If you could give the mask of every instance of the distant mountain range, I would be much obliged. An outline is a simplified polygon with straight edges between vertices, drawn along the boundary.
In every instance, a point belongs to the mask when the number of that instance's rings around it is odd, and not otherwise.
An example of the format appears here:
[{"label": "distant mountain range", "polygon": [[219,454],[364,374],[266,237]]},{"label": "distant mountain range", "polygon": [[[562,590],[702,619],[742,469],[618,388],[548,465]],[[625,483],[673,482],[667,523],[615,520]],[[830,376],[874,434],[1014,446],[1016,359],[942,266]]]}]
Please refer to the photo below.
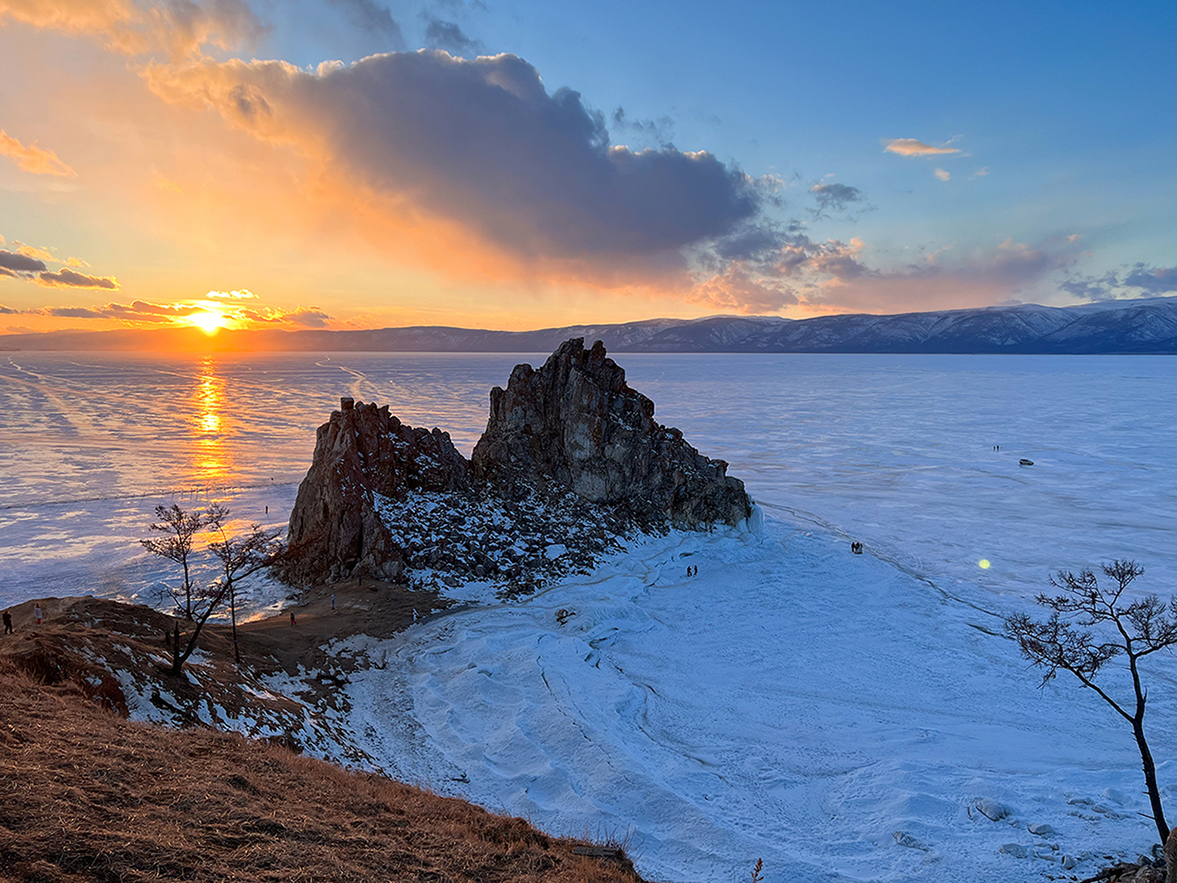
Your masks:
[{"label": "distant mountain range", "polygon": [[157,350],[376,352],[552,352],[567,338],[601,339],[611,352],[858,353],[1177,354],[1177,297],[1104,302],[1072,307],[1027,305],[889,315],[836,315],[797,320],[774,317],[718,316],[692,320],[660,319],[609,325],[585,325],[516,332],[425,326],[347,331],[315,330],[291,331],[222,331],[210,338],[195,328],[180,328],[0,335],[0,350],[142,351]]}]

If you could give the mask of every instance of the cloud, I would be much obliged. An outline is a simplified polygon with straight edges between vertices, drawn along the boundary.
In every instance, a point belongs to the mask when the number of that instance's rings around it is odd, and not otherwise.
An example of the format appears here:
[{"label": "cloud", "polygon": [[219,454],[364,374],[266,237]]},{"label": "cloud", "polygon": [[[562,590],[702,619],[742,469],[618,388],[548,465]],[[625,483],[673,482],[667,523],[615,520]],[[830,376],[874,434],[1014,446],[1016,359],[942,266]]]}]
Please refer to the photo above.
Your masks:
[{"label": "cloud", "polygon": [[1058,285],[1061,289],[1083,300],[1097,301],[1146,296],[1163,296],[1177,291],[1177,267],[1166,268],[1149,266],[1143,263],[1136,263],[1125,272],[1109,271],[1102,276],[1072,275]]},{"label": "cloud", "polygon": [[380,35],[388,39],[393,48],[402,48],[405,44],[402,31],[388,8],[371,0],[327,0],[334,6],[341,9],[356,26],[363,31]]},{"label": "cloud", "polygon": [[55,272],[43,271],[38,274],[37,279],[40,284],[50,287],[68,287],[95,288],[113,290],[119,290],[118,280],[113,277],[104,277],[92,276],[75,272],[67,267]]},{"label": "cloud", "polygon": [[850,247],[831,242],[816,251],[803,268],[824,273],[826,278],[804,292],[805,300],[812,305],[869,311],[922,310],[983,306],[1009,302],[1018,293],[1046,282],[1056,273],[1067,271],[1080,256],[1073,246],[1064,240],[1035,246],[1008,239],[993,247],[974,249],[962,254],[950,248],[925,257],[923,261],[886,269],[870,268],[861,259],[862,244],[852,239]]},{"label": "cloud", "polygon": [[18,253],[23,255],[43,261],[49,261],[57,263],[62,263],[48,251],[44,249],[22,243],[18,243]]},{"label": "cloud", "polygon": [[1138,262],[1124,278],[1124,286],[1139,288],[1148,294],[1159,295],[1177,291],[1177,267],[1164,268],[1148,267]]},{"label": "cloud", "polygon": [[69,166],[60,160],[54,152],[42,149],[34,145],[26,146],[0,129],[0,155],[9,157],[24,171],[34,174],[41,174],[62,177],[77,177],[77,173]]},{"label": "cloud", "polygon": [[934,173],[935,177],[941,181],[947,182],[951,177],[951,173],[948,171],[941,168],[935,168]]},{"label": "cloud", "polygon": [[20,312],[31,315],[41,315],[62,318],[101,319],[113,319],[131,323],[151,323],[158,324],[171,323],[188,316],[206,311],[205,307],[189,304],[176,304],[164,305],[136,300],[127,305],[114,302],[92,307],[76,306],[50,306],[25,310]]},{"label": "cloud", "polygon": [[15,273],[31,273],[48,270],[43,260],[22,253],[0,250],[0,269],[11,271]]},{"label": "cloud", "polygon": [[985,177],[990,174],[990,170],[988,166],[980,168],[969,177],[974,178]]},{"label": "cloud", "polygon": [[662,146],[668,146],[673,136],[674,124],[673,119],[665,115],[656,119],[636,119],[629,117],[623,106],[618,106],[611,116],[611,123],[614,130],[630,134],[647,139]]},{"label": "cloud", "polygon": [[[162,304],[139,300],[128,303],[113,302],[94,306],[49,306],[19,310],[0,307],[0,313],[45,316],[59,318],[98,320],[113,320],[129,324],[184,324],[188,317],[208,312],[212,308],[220,310],[223,305],[202,301]],[[252,309],[238,308],[221,310],[229,322],[240,327],[282,324],[300,327],[325,328],[332,317],[318,306],[285,310],[277,308]]]},{"label": "cloud", "polygon": [[203,47],[226,49],[257,42],[267,29],[244,0],[73,0],[0,0],[0,24],[9,19],[38,28],[91,37],[112,51],[131,56],[162,53],[175,58],[200,55]]},{"label": "cloud", "polygon": [[885,152],[891,152],[903,156],[926,156],[942,154],[958,154],[962,152],[958,149],[949,147],[935,147],[913,138],[892,139],[885,143]]},{"label": "cloud", "polygon": [[714,240],[700,257],[710,269],[719,271],[730,262],[735,261],[760,264],[775,260],[787,235],[776,225],[758,219],[743,224],[729,234]]},{"label": "cloud", "polygon": [[258,296],[247,289],[224,291],[209,291],[205,297],[219,299],[240,300],[257,299]]},{"label": "cloud", "polygon": [[853,204],[863,201],[863,194],[858,188],[839,183],[817,183],[810,188],[810,193],[814,195],[818,208],[812,212],[815,218],[827,218],[831,212],[844,212]]},{"label": "cloud", "polygon": [[312,328],[325,328],[330,318],[327,313],[315,307],[304,309],[299,309],[286,313],[283,317],[284,321],[297,325]]},{"label": "cloud", "polygon": [[732,263],[725,274],[717,274],[695,285],[688,294],[688,300],[708,305],[721,310],[733,310],[748,314],[772,313],[799,303],[798,297],[788,286],[776,281],[756,280],[737,263]]},{"label": "cloud", "polygon": [[425,43],[428,48],[443,50],[459,56],[468,56],[481,54],[484,48],[482,43],[466,36],[458,24],[438,19],[431,19],[427,26],[425,36]]},{"label": "cloud", "polygon": [[227,120],[264,141],[293,146],[324,169],[345,175],[356,195],[386,198],[391,212],[439,218],[474,232],[479,239],[521,261],[562,261],[606,267],[620,261],[669,266],[680,249],[726,235],[757,214],[763,201],[754,181],[705,152],[684,152],[671,148],[636,150],[610,145],[603,118],[585,108],[578,93],[562,88],[549,95],[534,67],[512,54],[465,61],[439,51],[374,55],[351,65],[329,64],[310,72],[279,61],[202,60],[188,65],[149,65],[144,72],[151,89],[167,101],[196,108],[213,107]]}]

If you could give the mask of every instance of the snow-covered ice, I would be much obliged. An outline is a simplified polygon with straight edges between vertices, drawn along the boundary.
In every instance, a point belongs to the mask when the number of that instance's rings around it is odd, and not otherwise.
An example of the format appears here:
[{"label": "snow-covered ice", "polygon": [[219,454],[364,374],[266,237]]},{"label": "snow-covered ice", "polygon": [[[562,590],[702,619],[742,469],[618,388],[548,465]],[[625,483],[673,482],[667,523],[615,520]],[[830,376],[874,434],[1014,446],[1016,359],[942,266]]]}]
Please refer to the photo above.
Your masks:
[{"label": "snow-covered ice", "polygon": [[[1145,849],[1153,836],[1131,735],[1121,720],[1068,682],[1042,692],[1010,642],[992,635],[1001,626],[991,598],[973,587],[954,597],[871,556],[851,556],[842,541],[795,522],[769,519],[759,533],[730,531],[649,538],[587,577],[574,578],[522,602],[459,610],[380,644],[385,668],[354,673],[346,688],[359,746],[393,775],[535,820],[558,833],[626,833],[641,871],[654,879],[716,881],[739,880],[763,856],[768,880],[1022,881],[1060,872],[1062,856],[1088,854],[1080,868],[1095,868],[1093,856]],[[1157,688],[1150,711],[1158,757],[1173,757],[1177,696]],[[993,822],[976,807],[1009,806],[1011,815]],[[1160,776],[1167,789],[1177,784],[1177,766],[1165,761]],[[1127,805],[1091,811],[1113,792]],[[1025,860],[1000,849],[1011,842],[1026,849]],[[1030,825],[1051,825],[1047,838],[1030,832]],[[1168,660],[1157,685],[1172,686]],[[698,565],[698,576],[686,577],[686,562]]]}]

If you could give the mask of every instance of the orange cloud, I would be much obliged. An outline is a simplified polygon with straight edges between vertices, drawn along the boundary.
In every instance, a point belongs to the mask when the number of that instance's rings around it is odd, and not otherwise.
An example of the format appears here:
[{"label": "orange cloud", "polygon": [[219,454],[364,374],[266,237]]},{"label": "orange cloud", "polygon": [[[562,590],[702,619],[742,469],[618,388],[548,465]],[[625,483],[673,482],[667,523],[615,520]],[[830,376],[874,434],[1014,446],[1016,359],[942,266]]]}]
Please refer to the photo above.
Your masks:
[{"label": "orange cloud", "polygon": [[213,313],[221,320],[220,324],[240,328],[252,328],[279,325],[316,328],[325,327],[331,319],[329,314],[317,307],[298,307],[288,310],[276,308],[248,309],[244,308],[226,309],[222,304],[202,300],[172,303],[155,303],[139,300],[128,303],[113,302],[89,306],[50,306],[22,309],[0,307],[0,313],[7,314],[90,320],[113,320],[128,325],[190,325],[192,317]]},{"label": "orange cloud", "polygon": [[110,50],[129,56],[162,53],[176,58],[197,54],[206,46],[228,49],[256,40],[266,30],[247,3],[241,0],[184,0],[180,2],[161,2],[122,0],[0,0],[0,25],[7,19],[37,28],[93,38]]},{"label": "orange cloud", "polygon": [[0,155],[10,157],[22,170],[35,174],[42,174],[63,177],[77,177],[77,173],[69,166],[60,160],[54,152],[42,149],[34,145],[26,146],[0,129]]},{"label": "orange cloud", "polygon": [[943,154],[958,154],[962,152],[958,149],[949,147],[935,147],[913,138],[901,138],[891,140],[885,143],[885,152],[891,152],[903,156],[923,156]]},{"label": "orange cloud", "polygon": [[113,290],[119,290],[118,280],[114,277],[98,277],[79,273],[67,268],[63,268],[57,272],[43,271],[37,274],[36,281],[40,284],[47,287],[62,287],[95,288]]},{"label": "orange cloud", "polygon": [[717,274],[695,285],[688,294],[689,301],[706,304],[716,309],[727,311],[733,310],[747,314],[775,313],[787,306],[797,305],[800,301],[792,289],[777,280],[755,279],[743,268],[733,262],[725,274]]}]

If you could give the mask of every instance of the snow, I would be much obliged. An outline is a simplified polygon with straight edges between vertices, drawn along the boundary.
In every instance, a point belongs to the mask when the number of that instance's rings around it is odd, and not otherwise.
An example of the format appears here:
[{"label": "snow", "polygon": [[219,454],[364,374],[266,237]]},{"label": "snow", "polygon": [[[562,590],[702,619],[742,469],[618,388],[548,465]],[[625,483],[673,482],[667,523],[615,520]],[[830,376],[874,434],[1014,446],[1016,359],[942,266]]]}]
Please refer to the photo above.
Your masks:
[{"label": "snow", "polygon": [[[682,881],[743,880],[762,856],[767,881],[1022,881],[1092,874],[1111,857],[1133,859],[1154,841],[1131,733],[1095,696],[1062,677],[1045,688],[999,629],[1003,615],[1028,608],[1053,569],[1089,567],[1119,555],[1145,564],[1142,590],[1171,594],[1177,566],[1177,468],[1168,443],[1177,429],[1177,361],[1163,358],[1034,357],[670,356],[619,356],[632,385],[658,403],[658,417],[746,482],[761,507],[745,529],[651,537],[611,556],[591,574],[571,574],[531,598],[499,603],[491,583],[464,584],[449,592],[464,603],[391,639],[357,638],[331,646],[329,656],[350,669],[324,712],[287,721],[315,754],[372,768],[523,816],[556,833],[627,835],[639,870],[649,878]],[[18,353],[19,369],[0,372],[0,603],[85,591],[147,600],[173,574],[137,547],[156,504],[223,499],[242,519],[284,523],[309,456],[311,432],[343,393],[385,404],[411,425],[442,425],[467,453],[485,422],[486,390],[503,382],[519,356],[276,356],[156,365]],[[239,409],[222,409],[224,478],[205,488],[192,455],[190,406],[132,397],[159,375],[190,391],[215,379]],[[1148,726],[1166,800],[1177,792],[1177,667],[1163,654],[1151,658]],[[305,670],[260,686],[293,698],[325,673]],[[137,716],[164,720],[147,695],[130,695]],[[276,587],[258,592],[254,612],[282,600]],[[269,723],[240,721],[242,731],[259,732]],[[865,542],[866,554],[850,555],[850,540]]]},{"label": "snow", "polygon": [[[768,879],[1027,881],[1058,870],[1063,856],[1088,855],[1076,868],[1095,870],[1095,855],[1134,855],[1151,842],[1131,735],[1119,719],[1067,682],[1042,692],[1009,641],[993,637],[1001,614],[974,588],[952,597],[870,555],[852,556],[842,541],[794,522],[769,519],[759,533],[730,531],[648,538],[587,577],[576,577],[522,602],[458,610],[382,643],[382,669],[355,672],[346,686],[350,724],[361,749],[392,775],[532,819],[558,833],[624,829],[642,872],[655,879],[718,881],[738,880],[762,856]],[[1159,757],[1171,757],[1177,704],[1159,690],[1149,711]],[[1125,812],[1088,811],[1107,792],[1126,799]],[[1167,790],[1177,784],[1177,767],[1166,760],[1159,775]],[[686,560],[699,564],[699,577],[685,577]],[[1050,826],[1049,839],[1034,835],[1029,826]],[[1005,819],[992,808],[999,803],[1013,809]]]}]

